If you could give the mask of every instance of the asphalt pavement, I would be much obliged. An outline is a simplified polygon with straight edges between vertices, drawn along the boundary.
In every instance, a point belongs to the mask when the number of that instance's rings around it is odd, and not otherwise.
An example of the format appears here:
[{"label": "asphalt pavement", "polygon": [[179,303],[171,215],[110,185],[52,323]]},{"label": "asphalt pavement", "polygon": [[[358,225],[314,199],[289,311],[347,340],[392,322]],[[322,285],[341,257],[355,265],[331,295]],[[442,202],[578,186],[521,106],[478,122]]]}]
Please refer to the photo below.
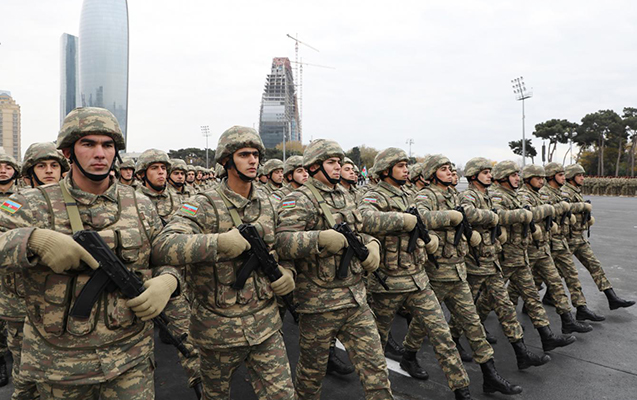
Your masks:
[{"label": "asphalt pavement", "polygon": [[[523,386],[523,393],[515,396],[487,395],[482,393],[482,378],[479,366],[474,362],[464,363],[471,380],[470,390],[474,399],[527,399],[628,400],[637,399],[637,305],[631,308],[610,311],[605,296],[598,291],[589,273],[580,263],[576,262],[589,308],[606,316],[606,321],[592,324],[595,328],[589,333],[576,335],[577,343],[550,352],[551,362],[544,366],[518,371],[513,350],[501,330],[494,314],[490,315],[486,323],[487,328],[499,341],[494,345],[496,366],[501,374],[512,382]],[[617,294],[624,298],[637,300],[637,253],[637,198],[626,198],[587,196],[592,202],[596,223],[591,229],[590,242]],[[390,378],[395,399],[454,399],[429,343],[425,342],[419,354],[420,361],[431,377],[426,381],[417,381],[405,375],[394,362],[390,363]],[[196,399],[194,392],[186,387],[186,377],[178,361],[175,349],[157,340],[155,353],[157,364],[155,373],[156,387],[156,398],[160,400],[177,399],[185,400]],[[355,373],[347,376],[326,376],[323,382],[322,400],[351,400],[365,398],[358,377]],[[249,382],[245,367],[240,367],[233,377],[231,398],[239,400],[256,399]],[[293,373],[298,359],[298,329],[288,314],[284,326],[284,336]],[[542,351],[539,336],[532,326],[528,317],[519,312],[519,319],[525,329],[525,341],[530,350],[538,353]],[[397,316],[392,329],[395,339],[403,339],[407,327],[406,321]],[[546,307],[553,331],[559,334],[561,322],[554,308]],[[12,391],[12,384],[0,389],[0,400],[8,400]],[[346,354],[341,350],[337,350],[342,357]],[[463,339],[466,349],[469,344]]]}]

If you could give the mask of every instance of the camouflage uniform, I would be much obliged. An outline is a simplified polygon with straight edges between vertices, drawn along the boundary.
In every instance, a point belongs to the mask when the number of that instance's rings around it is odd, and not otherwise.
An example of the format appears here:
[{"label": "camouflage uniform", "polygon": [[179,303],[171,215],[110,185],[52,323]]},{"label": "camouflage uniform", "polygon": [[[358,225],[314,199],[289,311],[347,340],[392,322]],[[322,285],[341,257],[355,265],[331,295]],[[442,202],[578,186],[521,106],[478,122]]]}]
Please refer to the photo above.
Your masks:
[{"label": "camouflage uniform", "polygon": [[122,161],[119,166],[120,172],[122,168],[123,169],[128,168],[133,170],[133,174],[131,183],[122,182],[122,180],[120,176],[119,183],[126,185],[133,186],[136,190],[139,186],[139,182],[136,180],[135,175],[135,160],[131,157],[125,157]]},{"label": "camouflage uniform", "polygon": [[[411,232],[404,229],[404,212],[413,204],[408,195],[403,189],[395,187],[382,180],[376,187],[369,190],[360,201],[359,208],[367,222],[364,227],[364,231],[377,237],[381,240],[383,252],[379,270],[386,280],[390,290],[386,291],[374,277],[369,277],[369,288],[372,294],[372,307],[377,319],[377,323],[383,345],[387,342],[391,325],[397,311],[404,304],[413,317],[403,344],[407,352],[417,352],[428,334],[439,363],[447,378],[451,391],[469,387],[469,379],[455,346],[439,303],[424,268],[424,263],[427,256],[424,242],[418,238],[416,250],[412,253],[406,252]],[[377,154],[375,165],[383,170],[393,167],[397,162],[408,160],[403,150],[391,148]],[[449,219],[442,213],[424,213],[427,227],[435,226]]]},{"label": "camouflage uniform", "polygon": [[[358,181],[354,181],[356,182],[348,182],[350,186],[350,188],[345,190],[350,194],[356,203],[358,202],[359,198],[360,191],[358,187],[357,186]],[[352,165],[355,171],[358,171],[358,168],[353,162],[350,158],[344,156],[343,165],[348,164]],[[341,177],[341,185],[342,183],[343,177],[342,179]]]},{"label": "camouflage uniform", "polygon": [[[68,314],[75,300],[71,293],[79,293],[90,276],[86,271],[58,274],[32,256],[28,243],[34,229],[48,229],[71,235],[72,212],[67,210],[61,187],[65,187],[76,203],[83,229],[97,230],[126,266],[144,279],[167,273],[177,277],[177,271],[170,267],[148,269],[151,243],[161,229],[161,222],[151,202],[145,198],[136,196],[134,189],[112,182],[104,194],[95,195],[75,188],[71,173],[58,185],[47,185],[12,195],[13,209],[0,211],[0,227],[4,232],[0,237],[2,252],[0,267],[7,272],[23,271],[27,313],[20,369],[25,378],[36,381],[42,398],[79,399],[92,398],[154,399],[152,322],[141,322],[125,304],[125,300],[119,291],[104,292],[93,307],[89,319],[76,318]],[[77,108],[65,118],[57,143],[59,148],[70,148],[79,137],[92,134],[104,134],[113,137],[117,148],[124,149],[124,140],[114,116],[106,110],[97,108]]]},{"label": "camouflage uniform", "polygon": [[[277,251],[282,259],[293,260],[298,270],[297,285],[294,294],[295,301],[299,304],[300,356],[296,371],[296,389],[299,399],[319,399],[322,381],[326,371],[330,346],[334,338],[338,338],[346,348],[362,383],[366,399],[392,399],[388,373],[373,315],[366,301],[366,292],[362,277],[363,270],[360,261],[355,257],[351,260],[347,277],[339,280],[335,275],[344,251],[333,254],[318,246],[320,232],[331,229],[329,219],[333,218],[336,223],[345,222],[356,232],[362,228],[362,217],[351,198],[340,185],[329,186],[311,177],[304,185],[284,198],[279,208],[280,225],[277,229]],[[344,158],[343,151],[336,142],[320,139],[312,142],[304,152],[303,165],[307,168],[316,163],[320,164],[332,157]],[[364,244],[369,244],[374,239],[366,235],[359,235]],[[324,217],[320,201],[329,209],[330,217]]]},{"label": "camouflage uniform", "polygon": [[267,176],[268,180],[266,184],[260,187],[269,195],[281,189],[282,185],[275,184],[272,180],[271,177],[272,172],[278,169],[284,169],[284,164],[281,160],[277,159],[271,159],[266,162],[263,166],[263,174]]},{"label": "camouflage uniform", "polygon": [[[303,157],[298,155],[289,157],[285,162],[283,170],[284,178],[284,182],[288,179],[286,177],[289,173],[293,173],[295,169],[302,166]],[[293,186],[289,182],[284,184],[281,188],[271,193],[271,197],[275,203],[275,205],[277,208],[282,199],[295,190]],[[297,184],[301,184],[297,182]]]},{"label": "camouflage uniform", "polygon": [[[194,296],[190,326],[191,336],[200,351],[201,371],[205,399],[229,398],[231,376],[244,360],[258,398],[282,399],[294,399],[294,392],[289,365],[281,333],[282,325],[273,291],[267,278],[259,269],[254,270],[242,289],[233,289],[237,271],[243,264],[244,258],[226,259],[218,250],[219,235],[229,231],[235,226],[231,212],[236,209],[239,219],[256,226],[267,246],[274,244],[277,215],[270,199],[253,185],[247,199],[232,191],[224,178],[217,188],[197,195],[187,201],[163,230],[153,247],[153,260],[171,265],[186,266],[189,287]],[[216,153],[216,163],[243,147],[255,147],[262,156],[265,150],[258,134],[254,129],[234,126],[221,135]],[[231,204],[231,210],[225,203]]]},{"label": "camouflage uniform", "polygon": [[179,198],[181,203],[182,202],[194,195],[191,187],[184,182],[180,187],[170,179],[170,175],[172,172],[180,170],[184,172],[184,176],[187,172],[187,166],[184,160],[178,159],[170,159],[171,163],[170,168],[168,171],[168,176],[169,190],[173,191]]}]

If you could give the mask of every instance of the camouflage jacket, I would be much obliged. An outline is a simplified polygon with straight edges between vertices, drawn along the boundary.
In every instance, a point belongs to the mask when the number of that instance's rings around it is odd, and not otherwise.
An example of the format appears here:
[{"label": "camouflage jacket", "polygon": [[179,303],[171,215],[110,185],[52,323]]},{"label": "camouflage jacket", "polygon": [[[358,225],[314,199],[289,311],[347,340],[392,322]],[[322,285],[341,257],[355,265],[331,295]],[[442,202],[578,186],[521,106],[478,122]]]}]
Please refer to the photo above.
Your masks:
[{"label": "camouflage jacket", "polygon": [[570,231],[568,237],[569,244],[573,245],[585,243],[584,231],[588,229],[588,224],[583,222],[585,211],[585,202],[581,192],[581,188],[575,186],[567,182],[562,188],[561,192],[563,199],[571,204],[571,213],[576,216],[576,223],[570,226]]},{"label": "camouflage jacket", "polygon": [[[13,271],[21,269],[23,273],[28,318],[25,327],[21,370],[29,380],[71,382],[75,384],[93,384],[112,379],[146,359],[153,351],[153,323],[140,321],[126,305],[120,291],[104,292],[94,305],[88,319],[76,318],[69,315],[69,310],[73,307],[76,297],[90,277],[89,272],[80,270],[67,274],[57,274],[45,266],[38,264],[39,259],[32,254],[27,244],[34,229],[49,229],[71,235],[72,229],[59,183],[24,191],[11,197],[13,209],[0,211],[0,247],[2,251],[0,269]],[[152,203],[143,196],[137,196],[133,188],[112,183],[105,193],[96,195],[73,188],[70,175],[60,182],[66,186],[77,203],[84,229],[97,230],[123,263],[143,279],[167,272],[178,278],[179,272],[171,267],[160,267],[151,272],[149,262],[151,244],[161,229],[161,222]]]},{"label": "camouflage jacket", "polygon": [[541,238],[538,240],[532,239],[533,243],[527,247],[527,254],[530,259],[535,259],[543,257],[550,256],[550,234],[551,226],[546,227],[547,223],[552,221],[555,216],[555,208],[544,201],[539,193],[529,188],[525,183],[522,188],[518,191],[518,197],[521,201],[523,206],[530,206],[533,215],[533,219],[536,229],[541,232]]},{"label": "camouflage jacket", "polygon": [[283,198],[284,198],[288,195],[295,190],[291,185],[284,185],[284,186],[277,190],[271,193],[270,196],[274,204],[277,209]]},{"label": "camouflage jacket", "polygon": [[498,214],[502,229],[507,231],[507,239],[506,243],[502,244],[502,251],[500,254],[500,265],[503,267],[522,267],[529,264],[526,251],[532,239],[530,231],[525,239],[523,236],[525,210],[521,201],[518,197],[517,192],[504,187],[498,184],[494,184],[489,192],[493,205]]},{"label": "camouflage jacket", "polygon": [[192,187],[186,184],[183,185],[181,189],[178,189],[170,184],[168,184],[167,188],[172,191],[179,197],[180,201],[180,203],[191,197],[195,194]]},{"label": "camouflage jacket", "polygon": [[457,281],[466,279],[466,265],[464,259],[468,252],[468,246],[466,238],[462,236],[457,246],[454,245],[456,227],[450,226],[448,219],[444,221],[444,214],[437,211],[447,211],[452,210],[459,205],[456,196],[450,191],[435,185],[431,185],[418,192],[414,199],[421,217],[427,217],[437,223],[426,223],[430,230],[430,234],[436,234],[439,239],[439,247],[433,256],[437,259],[439,266],[435,266],[429,259],[426,263],[426,270],[429,277],[432,281]]},{"label": "camouflage jacket", "polygon": [[[298,313],[316,313],[361,306],[366,303],[366,292],[362,276],[363,271],[360,261],[354,256],[350,262],[348,276],[344,279],[340,279],[335,276],[345,250],[329,255],[324,248],[319,247],[319,232],[332,228],[323,215],[318,200],[307,186],[312,184],[324,199],[336,223],[346,222],[354,232],[360,232],[363,224],[362,216],[349,195],[338,184],[334,189],[310,177],[305,185],[291,193],[282,200],[278,208],[280,222],[276,233],[277,251],[281,259],[294,261],[298,272],[294,294],[295,301],[299,303]],[[374,239],[366,235],[358,235],[364,244],[368,244]]]},{"label": "camouflage jacket", "polygon": [[149,198],[155,206],[159,216],[164,226],[168,223],[172,217],[179,209],[182,201],[175,191],[171,190],[167,187],[162,193],[158,193],[144,186],[140,186],[137,190],[139,193]]},{"label": "camouflage jacket", "polygon": [[275,192],[281,189],[282,189],[283,186],[277,186],[273,184],[272,180],[268,180],[266,183],[259,187],[267,194],[270,195]]},{"label": "camouflage jacket", "polygon": [[563,224],[561,222],[563,213],[567,211],[560,208],[560,203],[564,201],[562,190],[551,187],[548,183],[540,189],[540,198],[547,204],[552,204],[555,208],[555,216],[554,220],[558,225],[558,232],[554,234],[551,234],[551,251],[565,251],[570,252],[568,245],[567,239],[570,229],[570,218],[564,218]]},{"label": "camouflage jacket", "polygon": [[153,246],[152,258],[155,262],[187,267],[187,285],[194,297],[190,327],[191,336],[198,346],[212,349],[259,345],[282,327],[270,282],[260,269],[253,271],[242,289],[233,289],[237,273],[246,261],[244,256],[229,260],[220,255],[217,250],[219,234],[231,230],[234,226],[231,215],[220,192],[237,211],[243,223],[255,225],[267,246],[274,245],[277,217],[273,204],[265,194],[253,186],[249,196],[245,198],[231,190],[224,179],[219,187],[194,196],[185,202],[160,234]]},{"label": "camouflage jacket", "polygon": [[465,261],[468,273],[474,275],[493,275],[499,269],[498,254],[502,249],[497,237],[493,242],[492,237],[493,230],[497,227],[494,223],[497,215],[493,210],[493,205],[491,200],[487,194],[480,191],[470,184],[467,190],[459,194],[459,201],[464,210],[468,220],[474,231],[480,233],[482,240],[477,249],[477,253],[480,261],[480,266],[477,265],[470,251],[465,257]]},{"label": "camouflage jacket", "polygon": [[[26,314],[26,307],[24,299],[24,284],[21,271],[10,272],[0,271],[0,319],[12,321],[24,321]],[[10,196],[17,192],[17,185],[13,184],[8,191],[0,194],[0,209],[11,209],[11,201],[7,202]]]},{"label": "camouflage jacket", "polygon": [[[382,244],[381,253],[380,273],[386,276],[386,282],[393,293],[411,292],[424,289],[429,281],[424,268],[426,255],[423,242],[418,238],[416,249],[413,253],[406,252],[411,232],[405,230],[404,223],[404,211],[413,204],[406,192],[401,188],[397,188],[381,180],[378,185],[370,188],[361,199],[359,203],[359,209],[363,215],[365,223],[363,231],[378,238]],[[373,292],[387,292],[373,276],[369,279],[369,289]]]},{"label": "camouflage jacket", "polygon": [[3,200],[9,197],[20,190],[19,186],[15,183],[17,182],[15,180],[11,186],[10,186],[8,190],[4,192],[0,192],[0,200]]}]

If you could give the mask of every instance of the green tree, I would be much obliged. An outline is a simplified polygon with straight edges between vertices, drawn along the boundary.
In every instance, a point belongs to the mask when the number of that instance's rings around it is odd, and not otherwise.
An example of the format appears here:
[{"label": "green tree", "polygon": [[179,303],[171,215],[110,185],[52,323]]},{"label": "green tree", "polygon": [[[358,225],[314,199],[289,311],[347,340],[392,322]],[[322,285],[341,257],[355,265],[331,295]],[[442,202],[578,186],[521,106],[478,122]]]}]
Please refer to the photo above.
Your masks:
[{"label": "green tree", "polygon": [[361,162],[361,152],[359,147],[354,147],[347,152],[346,151],[346,156],[350,158],[357,166],[362,167]]},{"label": "green tree", "polygon": [[378,153],[377,149],[371,147],[367,147],[365,144],[360,147],[360,158],[361,166],[366,166],[368,170],[373,166],[375,157]]},{"label": "green tree", "polygon": [[[526,146],[526,156],[531,158],[532,163],[534,163],[534,157],[537,156],[537,151],[533,145],[530,138],[525,140]],[[511,150],[512,150],[514,154],[522,156],[522,139],[518,140],[509,142],[509,146]]]},{"label": "green tree", "polygon": [[[168,151],[168,156],[171,158],[182,159],[188,164],[201,166],[205,167],[206,159],[206,153],[205,149],[195,148],[185,148],[187,149],[171,150]],[[210,148],[208,152],[209,162],[209,166],[214,167],[215,150],[210,150]]]},{"label": "green tree", "polygon": [[601,176],[605,176],[605,150],[608,143],[616,143],[620,146],[626,131],[623,121],[619,115],[613,110],[601,110],[597,112],[589,114],[583,117],[580,125],[577,130],[577,135],[573,138],[580,146],[580,155],[583,150],[593,146],[598,153],[597,175]]},{"label": "green tree", "polygon": [[634,177],[635,169],[635,156],[637,148],[637,108],[625,107],[623,110],[623,120],[626,126],[627,131],[630,136],[630,141],[629,148],[630,154],[629,158],[630,166],[629,168],[631,177]]},{"label": "green tree", "polygon": [[549,141],[548,150],[548,162],[552,162],[555,150],[558,143],[567,143],[574,133],[579,124],[563,119],[560,120],[556,119],[552,119],[545,122],[541,123],[535,125],[535,129],[533,135],[541,139]]}]

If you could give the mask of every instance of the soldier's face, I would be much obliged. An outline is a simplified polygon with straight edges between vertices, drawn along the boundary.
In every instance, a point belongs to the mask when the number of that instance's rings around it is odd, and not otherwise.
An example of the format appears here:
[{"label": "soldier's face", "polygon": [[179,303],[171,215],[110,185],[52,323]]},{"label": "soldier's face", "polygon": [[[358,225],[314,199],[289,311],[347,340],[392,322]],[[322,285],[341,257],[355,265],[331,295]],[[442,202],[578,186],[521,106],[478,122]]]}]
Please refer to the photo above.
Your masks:
[{"label": "soldier's face", "polygon": [[514,172],[516,173],[510,175],[508,180],[510,184],[513,189],[517,189],[519,187],[520,181],[520,176],[518,172]]},{"label": "soldier's face", "polygon": [[342,166],[341,175],[341,177],[348,180],[353,181],[357,180],[356,174],[354,168],[351,164],[347,163]]},{"label": "soldier's face", "polygon": [[196,178],[198,180],[202,180],[203,176],[203,173],[199,171],[198,173],[197,171]]},{"label": "soldier's face", "polygon": [[302,184],[306,182],[309,176],[309,175],[305,168],[301,167],[297,167],[293,172],[293,180],[297,182]]},{"label": "soldier's face", "polygon": [[409,176],[409,171],[407,162],[403,161],[401,161],[393,166],[391,172],[393,178],[397,180],[407,180]]},{"label": "soldier's face", "polygon": [[582,174],[576,174],[574,177],[575,182],[580,186],[582,186],[584,182],[584,175]]},{"label": "soldier's face", "polygon": [[0,180],[6,180],[10,179],[14,176],[15,170],[10,164],[6,163],[0,163]]},{"label": "soldier's face", "polygon": [[61,167],[57,160],[45,160],[40,162],[39,162],[33,167],[33,171],[39,180],[45,184],[57,183],[61,178]]},{"label": "soldier's face", "polygon": [[259,181],[264,184],[267,182],[267,176],[263,175],[260,175],[259,177]]},{"label": "soldier's face", "polygon": [[272,181],[277,184],[281,184],[283,180],[283,169],[277,169],[273,171],[272,170],[271,177]]},{"label": "soldier's face", "polygon": [[176,171],[172,171],[170,175],[171,180],[177,183],[184,183],[185,181],[185,174],[183,170],[174,170]]},{"label": "soldier's face", "polygon": [[[75,142],[74,147],[75,158],[85,171],[91,174],[99,175],[103,175],[108,173],[114,160],[116,152],[115,143],[111,137],[103,135],[88,135]],[[65,155],[68,159],[70,155],[68,149],[64,149]],[[77,173],[81,173],[78,168]]]},{"label": "soldier's face", "polygon": [[452,185],[456,186],[458,183],[458,176],[457,171],[452,171]]},{"label": "soldier's face", "polygon": [[565,180],[566,180],[564,171],[556,174],[554,180],[555,178],[556,183],[561,186],[565,184]]},{"label": "soldier's face", "polygon": [[[258,170],[259,158],[259,153],[258,149],[254,148],[247,147],[237,150],[233,155],[233,159],[236,170],[240,172],[250,178],[256,178]],[[233,174],[236,174],[236,171],[234,171]],[[234,170],[232,167],[231,170]],[[230,171],[227,173],[230,174]]]},{"label": "soldier's face", "polygon": [[538,189],[544,186],[544,179],[545,178],[536,176],[531,178],[530,177],[529,183],[531,186],[537,189]]},{"label": "soldier's face", "polygon": [[186,175],[186,181],[189,183],[193,183],[195,179],[195,172],[193,171],[188,171]]},{"label": "soldier's face", "polygon": [[122,168],[124,169],[120,169],[120,173],[121,177],[125,180],[132,180],[133,176],[133,171],[135,171],[131,168]]},{"label": "soldier's face", "polygon": [[484,185],[490,185],[492,182],[492,175],[491,170],[487,169],[486,170],[482,170],[478,175],[478,180]]},{"label": "soldier's face", "polygon": [[146,178],[149,182],[155,186],[164,186],[166,183],[167,171],[165,163],[152,163],[146,171]]},{"label": "soldier's face", "polygon": [[452,178],[453,180],[451,169],[449,165],[443,165],[436,170],[436,176],[439,181],[444,182],[452,182]]}]

